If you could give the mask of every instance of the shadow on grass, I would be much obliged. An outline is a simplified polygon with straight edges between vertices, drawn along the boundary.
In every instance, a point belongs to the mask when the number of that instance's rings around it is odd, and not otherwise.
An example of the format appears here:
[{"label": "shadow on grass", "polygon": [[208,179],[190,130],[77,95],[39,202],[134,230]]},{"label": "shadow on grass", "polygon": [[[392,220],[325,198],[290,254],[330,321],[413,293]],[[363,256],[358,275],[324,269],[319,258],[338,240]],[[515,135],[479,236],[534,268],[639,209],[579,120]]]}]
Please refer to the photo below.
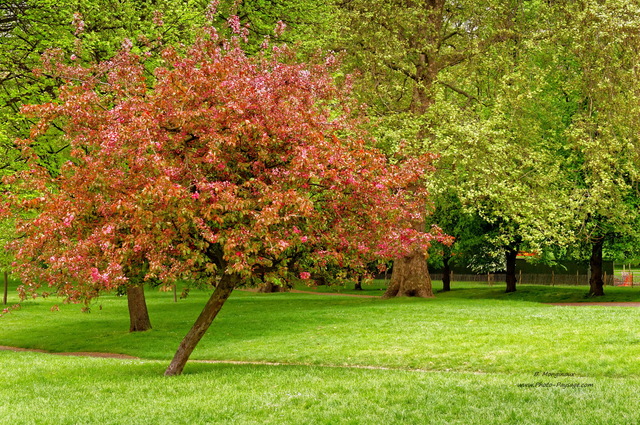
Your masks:
[{"label": "shadow on grass", "polygon": [[[588,294],[589,288],[585,286],[557,286],[535,285],[518,285],[515,293],[505,293],[505,285],[498,282],[491,286],[482,283],[460,282],[453,282],[451,291],[442,292],[442,282],[438,280],[433,280],[433,289],[436,299],[461,299],[471,300],[476,299],[517,301],[542,303],[589,302],[640,302],[640,288],[618,287],[608,286],[604,288],[605,296],[593,297]],[[362,295],[382,295],[386,289],[385,282],[381,280],[375,280],[372,285],[363,285],[363,290],[359,291],[354,290],[352,284],[330,286],[304,287],[296,286],[295,289],[323,293],[332,293]]]},{"label": "shadow on grass", "polygon": [[605,296],[595,297],[588,295],[588,286],[554,286],[532,285],[518,285],[516,292],[506,293],[504,286],[480,286],[456,288],[452,286],[452,290],[448,292],[437,292],[435,297],[446,299],[484,299],[548,303],[563,303],[567,302],[576,303],[601,302],[640,302],[640,289],[634,288],[605,287]]}]

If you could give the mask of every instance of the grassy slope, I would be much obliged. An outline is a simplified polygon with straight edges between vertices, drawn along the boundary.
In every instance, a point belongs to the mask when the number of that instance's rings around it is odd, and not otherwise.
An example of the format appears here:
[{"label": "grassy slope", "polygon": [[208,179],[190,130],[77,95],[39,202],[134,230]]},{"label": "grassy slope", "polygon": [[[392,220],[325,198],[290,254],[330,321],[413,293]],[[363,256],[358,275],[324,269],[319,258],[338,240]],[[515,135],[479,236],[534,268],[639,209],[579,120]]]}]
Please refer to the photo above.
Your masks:
[{"label": "grassy slope", "polygon": [[[100,351],[125,353],[153,360],[117,360],[50,356],[45,354],[0,352],[0,417],[11,423],[379,423],[550,423],[640,423],[640,413],[636,408],[640,392],[640,366],[637,351],[640,335],[637,325],[640,309],[619,307],[554,307],[499,294],[500,289],[468,286],[430,300],[401,299],[387,300],[290,294],[265,295],[241,292],[234,294],[191,358],[305,363],[316,366],[279,366],[188,364],[185,376],[167,379],[160,374],[203,304],[207,294],[199,293],[174,305],[169,294],[149,293],[149,306],[155,330],[142,334],[128,334],[125,300],[106,296],[91,314],[80,314],[78,306],[61,306],[60,312],[49,312],[53,300],[26,302],[22,309],[0,318],[0,345],[12,345],[58,351]],[[431,371],[371,370],[318,367],[343,364],[425,369]],[[586,388],[541,387],[523,388],[516,385],[539,382],[551,385],[559,383],[594,385]],[[567,378],[535,377],[536,372],[562,372],[576,374]],[[519,298],[546,297],[536,292],[538,288],[521,287]],[[633,298],[638,290],[622,290],[621,296]]]}]

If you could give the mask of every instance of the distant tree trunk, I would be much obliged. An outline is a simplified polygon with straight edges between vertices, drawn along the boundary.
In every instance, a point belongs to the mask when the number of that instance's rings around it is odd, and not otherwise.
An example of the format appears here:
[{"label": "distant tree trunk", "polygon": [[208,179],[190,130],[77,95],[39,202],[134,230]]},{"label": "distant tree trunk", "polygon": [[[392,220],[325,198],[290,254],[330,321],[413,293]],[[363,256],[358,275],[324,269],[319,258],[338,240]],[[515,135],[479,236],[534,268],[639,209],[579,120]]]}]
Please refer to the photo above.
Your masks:
[{"label": "distant tree trunk", "polygon": [[150,330],[152,328],[146,303],[143,285],[136,285],[127,287],[127,297],[130,321],[130,332],[137,332]]},{"label": "distant tree trunk", "polygon": [[325,275],[314,273],[311,276],[311,280],[313,280],[315,285],[318,286],[328,285],[327,284]]},{"label": "distant tree trunk", "polygon": [[356,276],[355,284],[354,286],[354,290],[359,290],[359,291],[363,290],[361,280],[361,276]]},{"label": "distant tree trunk", "polygon": [[506,292],[508,293],[516,291],[516,261],[518,249],[511,247],[506,252]]},{"label": "distant tree trunk", "polygon": [[443,266],[442,277],[443,287],[442,292],[446,292],[451,290],[450,286],[451,276],[451,270],[449,262],[450,262],[450,255],[446,254],[443,257]]},{"label": "distant tree trunk", "polygon": [[389,298],[399,296],[411,296],[427,298],[433,297],[432,285],[425,256],[421,254],[415,253],[413,255],[395,260],[394,262],[392,275],[390,283],[382,298]]},{"label": "distant tree trunk", "polygon": [[594,242],[592,246],[592,253],[590,259],[590,278],[589,285],[590,283],[589,295],[594,296],[603,296],[604,292],[603,288],[604,284],[603,279],[603,249],[604,237]]},{"label": "distant tree trunk", "polygon": [[194,324],[190,330],[181,342],[175,355],[165,372],[165,376],[172,376],[181,374],[188,359],[194,349],[206,332],[239,281],[239,276],[235,274],[224,274],[213,293]]},{"label": "distant tree trunk", "polygon": [[4,290],[3,301],[3,305],[7,305],[8,299],[8,272],[6,271],[4,271]]},{"label": "distant tree trunk", "polygon": [[286,292],[286,288],[282,286],[274,284],[271,282],[264,282],[263,284],[259,286],[258,291],[258,292],[263,293],[271,293]]}]

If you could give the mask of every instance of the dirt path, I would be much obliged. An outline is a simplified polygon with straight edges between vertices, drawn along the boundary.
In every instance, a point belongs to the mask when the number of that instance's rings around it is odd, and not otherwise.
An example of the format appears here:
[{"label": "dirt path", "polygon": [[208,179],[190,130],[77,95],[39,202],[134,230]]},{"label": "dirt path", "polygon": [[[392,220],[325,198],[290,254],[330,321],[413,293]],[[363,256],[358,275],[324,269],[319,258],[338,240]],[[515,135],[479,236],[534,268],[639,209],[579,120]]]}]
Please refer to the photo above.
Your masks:
[{"label": "dirt path", "polygon": [[333,293],[315,292],[311,291],[291,290],[288,292],[294,293],[307,294],[318,295],[339,296],[353,297],[366,298],[380,298],[380,296],[368,295],[353,294]]},{"label": "dirt path", "polygon": [[561,306],[604,306],[627,307],[640,307],[640,302],[581,302],[577,303],[546,303],[550,305]]},{"label": "dirt path", "polygon": [[[315,295],[338,296],[352,297],[365,298],[379,298],[382,296],[370,295],[351,294],[339,293],[319,292],[309,291],[305,291],[292,289],[286,292],[290,293],[294,293],[305,294]],[[237,290],[248,292],[253,292],[257,293],[257,288],[244,288]]]},{"label": "dirt path", "polygon": [[73,356],[90,357],[105,358],[128,359],[139,359],[138,357],[130,356],[122,354],[111,353],[91,352],[50,352],[45,350],[35,349],[28,349],[16,347],[6,346],[0,346],[0,351],[32,352],[42,353],[54,355],[65,356]]},{"label": "dirt path", "polygon": [[[455,373],[485,374],[485,372],[477,371],[472,371],[438,370],[404,367],[363,365],[347,365],[325,364],[302,363],[288,362],[252,361],[230,360],[205,360],[195,359],[188,362],[190,363],[213,364],[247,365],[270,366],[301,366],[321,368],[334,368],[355,369],[378,370],[401,371],[409,372],[430,373],[444,372]],[[107,358],[143,360],[137,357],[120,354],[93,352],[76,352],[58,353],[37,349],[29,349],[7,346],[0,346],[0,351],[27,352],[34,352],[53,355]],[[169,360],[149,360],[160,362],[169,362]]]}]

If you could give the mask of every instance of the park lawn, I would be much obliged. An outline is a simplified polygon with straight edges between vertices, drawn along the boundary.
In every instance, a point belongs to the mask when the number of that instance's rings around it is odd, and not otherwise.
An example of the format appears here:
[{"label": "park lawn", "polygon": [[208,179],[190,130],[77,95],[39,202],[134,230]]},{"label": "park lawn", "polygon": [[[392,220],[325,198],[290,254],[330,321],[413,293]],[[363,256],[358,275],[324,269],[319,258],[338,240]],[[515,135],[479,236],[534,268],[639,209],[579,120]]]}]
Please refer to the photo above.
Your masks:
[{"label": "park lawn", "polygon": [[[586,302],[640,302],[640,285],[633,288],[628,287],[604,286],[605,296],[601,297],[589,297],[587,286],[517,285],[517,291],[513,293],[505,293],[505,282],[497,282],[490,286],[486,283],[472,282],[453,282],[451,286],[452,290],[446,293],[441,292],[442,288],[442,280],[433,280],[433,289],[437,297],[468,299],[487,299],[527,301],[545,303]],[[343,284],[316,286],[310,286],[300,282],[293,287],[297,290],[327,293],[332,293],[381,296],[386,288],[389,281],[377,279],[363,284],[361,290],[355,290],[353,282],[347,282]]]},{"label": "park lawn", "polygon": [[[0,318],[0,344],[60,352],[94,351],[129,354],[143,360],[102,359],[52,356],[47,354],[0,352],[0,378],[5,384],[0,391],[0,415],[10,423],[376,423],[591,423],[639,423],[640,417],[637,407],[640,384],[638,309],[627,307],[557,307],[519,299],[495,298],[491,291],[500,289],[468,286],[430,299],[379,299],[287,293],[279,294],[234,293],[194,353],[191,359],[286,363],[280,366],[188,363],[183,376],[164,379],[162,372],[208,296],[207,291],[192,291],[191,297],[174,304],[171,294],[148,290],[148,302],[154,330],[145,333],[129,334],[125,299],[107,295],[94,305],[91,313],[81,313],[78,306],[63,305],[54,299],[26,301],[21,308]],[[544,376],[545,372],[571,374],[566,377]],[[47,406],[46,416],[32,406]],[[479,295],[465,300],[464,293]],[[50,309],[58,302],[60,311]]]},{"label": "park lawn", "polygon": [[[168,378],[161,376],[165,362],[52,356],[45,354],[0,352],[0,376],[5,384],[0,390],[0,414],[4,422],[14,424],[155,424],[419,424],[536,424],[633,424],[640,419],[637,407],[640,393],[640,381],[636,378],[619,379],[598,377],[580,378],[535,378],[528,374],[486,374],[349,369],[291,366],[192,364],[183,376]],[[539,383],[554,386],[522,387],[518,385]],[[579,384],[590,385],[582,388],[556,385]]]}]

